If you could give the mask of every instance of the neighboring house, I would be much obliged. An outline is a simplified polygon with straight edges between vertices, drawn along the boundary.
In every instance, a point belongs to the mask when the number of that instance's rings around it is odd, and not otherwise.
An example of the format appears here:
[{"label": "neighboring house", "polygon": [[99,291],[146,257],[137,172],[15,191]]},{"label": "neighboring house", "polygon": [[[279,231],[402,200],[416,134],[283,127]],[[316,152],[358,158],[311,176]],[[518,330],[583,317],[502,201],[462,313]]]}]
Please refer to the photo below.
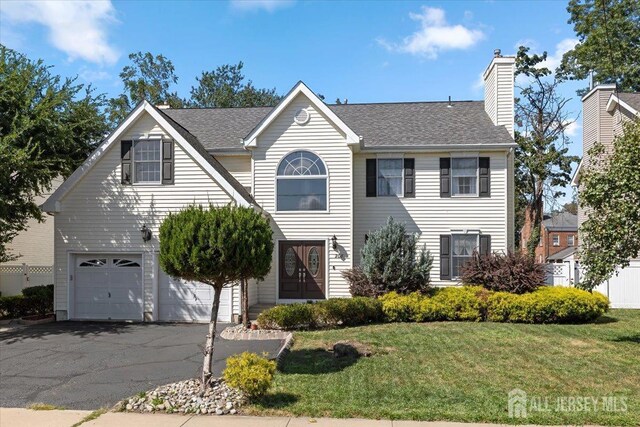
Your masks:
[{"label": "neighboring house", "polygon": [[[561,212],[549,215],[545,215],[541,227],[541,235],[539,245],[536,247],[535,256],[537,262],[542,263],[550,261],[556,261],[564,258],[557,255],[571,256],[575,250],[578,241],[577,232],[578,228],[577,223],[577,215],[567,212]],[[523,237],[521,247],[525,247],[526,243],[525,238],[525,229],[529,226],[525,224],[521,233]],[[549,259],[553,255],[553,260]]]},{"label": "neighboring house", "polygon": [[[623,124],[629,120],[640,119],[640,93],[631,93],[617,92],[614,84],[596,86],[582,98],[583,112],[583,158],[574,175],[572,185],[578,188],[578,199],[579,197],[580,179],[582,171],[588,169],[592,163],[588,152],[597,141],[603,144],[608,153],[612,150],[615,136],[623,134]],[[618,275],[599,286],[598,290],[608,295],[613,307],[630,308],[640,308],[640,259],[631,260],[631,265],[620,271]],[[578,212],[578,225],[582,224],[588,216],[589,212],[579,205]]]},{"label": "neighboring house", "polygon": [[[55,216],[55,306],[58,319],[119,319],[165,321],[208,321],[211,301],[211,288],[170,278],[158,266],[158,229],[165,216],[192,203],[222,205],[230,202],[262,210],[271,220],[275,244],[271,271],[262,283],[250,283],[250,306],[350,296],[348,284],[341,273],[359,263],[366,234],[384,224],[389,215],[404,224],[435,257],[431,281],[438,286],[457,285],[460,267],[474,252],[505,251],[513,247],[513,173],[514,57],[501,57],[498,51],[485,72],[485,101],[372,103],[368,104],[326,105],[301,81],[273,108],[195,109],[161,109],[143,101],[43,206]],[[223,292],[219,319],[227,321],[240,310],[238,285]],[[151,230],[151,239],[144,242],[140,230],[145,227]]]},{"label": "neighboring house", "polygon": [[[13,260],[0,264],[0,291],[3,296],[19,295],[24,287],[53,283],[54,239],[54,221],[52,217],[45,214],[44,222],[39,222],[33,219],[28,221],[27,228],[16,236],[7,247],[10,254],[17,257]],[[45,202],[51,194],[62,182],[61,178],[52,181],[52,190],[34,198],[34,202],[39,205]]]}]

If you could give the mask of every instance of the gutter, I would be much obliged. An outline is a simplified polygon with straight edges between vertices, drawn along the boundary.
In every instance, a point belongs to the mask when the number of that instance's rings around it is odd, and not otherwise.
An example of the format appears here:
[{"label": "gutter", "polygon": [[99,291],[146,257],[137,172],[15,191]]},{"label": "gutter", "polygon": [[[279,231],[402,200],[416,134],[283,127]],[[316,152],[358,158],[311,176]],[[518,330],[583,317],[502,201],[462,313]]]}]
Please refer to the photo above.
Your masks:
[{"label": "gutter", "polygon": [[480,150],[509,150],[518,146],[514,141],[513,143],[491,144],[458,144],[454,145],[450,144],[416,145],[404,146],[373,146],[365,147],[360,151],[365,152],[406,152],[439,151],[457,151]]}]

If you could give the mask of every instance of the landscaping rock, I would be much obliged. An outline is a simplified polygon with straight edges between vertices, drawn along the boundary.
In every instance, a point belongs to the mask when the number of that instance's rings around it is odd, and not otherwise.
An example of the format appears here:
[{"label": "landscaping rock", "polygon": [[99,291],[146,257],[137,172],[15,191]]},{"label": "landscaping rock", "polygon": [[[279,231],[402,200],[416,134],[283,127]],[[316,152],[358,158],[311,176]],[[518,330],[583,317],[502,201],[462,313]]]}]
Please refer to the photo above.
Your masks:
[{"label": "landscaping rock", "polygon": [[192,379],[161,386],[146,393],[140,394],[123,401],[120,407],[126,411],[147,413],[158,412],[193,414],[203,414],[216,415],[235,414],[246,401],[241,392],[226,385],[222,379],[212,379],[209,388],[202,394],[200,387],[200,380]]}]

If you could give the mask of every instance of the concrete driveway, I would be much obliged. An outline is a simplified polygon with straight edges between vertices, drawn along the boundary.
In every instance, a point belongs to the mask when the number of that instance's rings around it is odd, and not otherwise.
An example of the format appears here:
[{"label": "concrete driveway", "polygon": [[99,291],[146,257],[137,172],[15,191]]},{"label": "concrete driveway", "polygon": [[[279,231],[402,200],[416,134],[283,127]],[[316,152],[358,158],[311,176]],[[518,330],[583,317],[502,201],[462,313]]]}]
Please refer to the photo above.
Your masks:
[{"label": "concrete driveway", "polygon": [[[46,403],[70,409],[93,409],[110,406],[122,399],[163,384],[199,376],[202,362],[202,349],[207,329],[207,324],[143,324],[84,322],[60,322],[21,328],[0,333],[0,407],[25,407],[32,403]],[[276,353],[282,343],[278,340],[258,341],[232,341],[216,338],[214,357],[214,375],[221,375],[227,357],[244,351]],[[227,325],[219,325],[220,332]]]}]

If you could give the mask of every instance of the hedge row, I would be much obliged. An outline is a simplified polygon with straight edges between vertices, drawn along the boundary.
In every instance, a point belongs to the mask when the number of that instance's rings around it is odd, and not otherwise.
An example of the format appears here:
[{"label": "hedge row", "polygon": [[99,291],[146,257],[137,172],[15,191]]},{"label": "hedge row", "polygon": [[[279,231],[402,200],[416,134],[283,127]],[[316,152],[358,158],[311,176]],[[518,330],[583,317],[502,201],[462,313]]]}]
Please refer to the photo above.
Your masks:
[{"label": "hedge row", "polygon": [[6,318],[10,319],[33,315],[44,315],[53,311],[53,305],[54,285],[42,285],[23,289],[22,295],[0,297],[0,318]]},{"label": "hedge row", "polygon": [[393,322],[470,321],[516,322],[523,323],[581,323],[593,321],[605,313],[609,307],[609,301],[604,295],[566,287],[543,287],[526,294],[513,294],[505,292],[495,292],[476,286],[437,288],[427,295],[416,293],[402,295],[392,292],[377,299],[364,297],[356,297],[349,299],[332,299],[312,304],[302,304],[280,305],[261,313],[257,320],[260,327],[267,329],[309,329],[340,326],[352,326],[382,321]]}]

